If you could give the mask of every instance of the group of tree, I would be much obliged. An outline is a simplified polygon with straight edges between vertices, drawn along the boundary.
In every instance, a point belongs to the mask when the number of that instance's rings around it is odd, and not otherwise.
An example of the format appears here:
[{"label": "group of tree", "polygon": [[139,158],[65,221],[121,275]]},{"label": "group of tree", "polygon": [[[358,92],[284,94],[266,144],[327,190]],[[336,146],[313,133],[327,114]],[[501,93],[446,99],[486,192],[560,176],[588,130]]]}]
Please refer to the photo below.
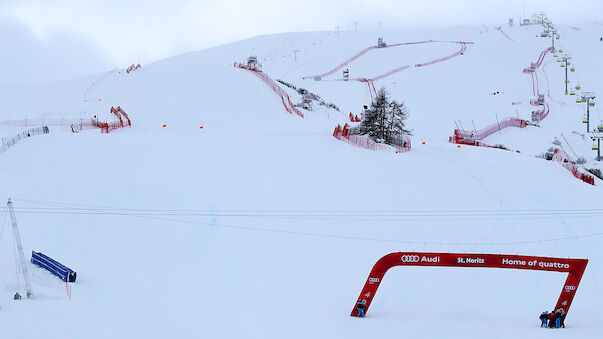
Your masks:
[{"label": "group of tree", "polygon": [[378,92],[377,95],[370,108],[366,109],[364,113],[364,117],[359,127],[359,133],[363,135],[366,134],[376,142],[390,144],[396,144],[401,140],[403,136],[408,136],[412,134],[410,130],[406,129],[405,125],[405,121],[408,117],[408,110],[404,103],[399,103],[394,100],[390,100],[389,94],[383,86]]}]

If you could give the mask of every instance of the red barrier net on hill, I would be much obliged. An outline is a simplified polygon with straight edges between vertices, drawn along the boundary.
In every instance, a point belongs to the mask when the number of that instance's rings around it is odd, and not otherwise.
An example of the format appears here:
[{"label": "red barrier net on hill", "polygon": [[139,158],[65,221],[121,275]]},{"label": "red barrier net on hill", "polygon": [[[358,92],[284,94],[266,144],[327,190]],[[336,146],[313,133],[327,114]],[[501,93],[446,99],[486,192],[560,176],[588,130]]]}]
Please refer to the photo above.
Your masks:
[{"label": "red barrier net on hill", "polygon": [[139,64],[132,64],[132,65],[128,67],[126,71],[128,74],[132,72],[141,68],[141,65]]},{"label": "red barrier net on hill", "polygon": [[398,136],[395,143],[391,145],[381,144],[376,142],[367,135],[363,135],[353,134],[348,124],[343,125],[345,126],[337,125],[334,130],[333,136],[340,141],[346,142],[355,146],[375,151],[378,150],[386,150],[395,151],[395,153],[404,153],[410,151],[411,147],[411,140],[406,136]]},{"label": "red barrier net on hill", "polygon": [[564,168],[571,172],[574,177],[592,185],[595,185],[595,181],[594,177],[590,174],[582,172],[577,164],[573,161],[570,158],[563,150],[557,148],[554,150],[553,161],[561,163]]},{"label": "red barrier net on hill", "polygon": [[[526,120],[515,118],[507,118],[478,131],[469,131],[457,129],[454,130],[454,135],[449,137],[449,142],[459,144],[476,145],[489,147],[486,145],[478,142],[496,132],[508,127],[516,127],[523,128],[528,126],[528,121]],[[540,52],[537,62],[532,62],[530,67],[523,70],[524,73],[530,73],[532,77],[533,94],[539,96],[534,99],[530,99],[530,105],[541,106],[540,110],[537,111],[540,121],[544,120],[548,115],[550,111],[549,105],[544,100],[544,95],[538,94],[538,78],[536,72],[537,69],[541,67],[545,57],[553,48],[548,48]]]},{"label": "red barrier net on hill", "polygon": [[509,41],[515,41],[501,29],[503,28],[501,27],[497,27],[496,30],[497,30],[503,34]]},{"label": "red barrier net on hill", "polygon": [[454,130],[454,135],[449,138],[449,142],[454,143],[460,144],[475,145],[477,141],[485,138],[495,133],[496,132],[508,127],[517,127],[522,128],[527,127],[528,123],[526,120],[519,119],[515,118],[508,118],[496,123],[491,125],[481,130],[477,131],[468,131],[457,129]]},{"label": "red barrier net on hill", "polygon": [[95,127],[100,128],[102,133],[108,133],[114,130],[125,127],[131,126],[131,121],[129,117],[123,109],[119,105],[117,108],[111,107],[111,113],[117,117],[119,121],[107,122],[101,122],[97,120],[92,120],[91,124]]},{"label": "red barrier net on hill", "polygon": [[252,72],[268,85],[281,99],[283,105],[287,111],[292,114],[294,113],[303,118],[304,116],[302,112],[294,106],[290,99],[289,95],[273,80],[270,77],[260,70],[255,69],[251,68],[239,63],[234,63],[234,66],[240,68],[245,69]]}]

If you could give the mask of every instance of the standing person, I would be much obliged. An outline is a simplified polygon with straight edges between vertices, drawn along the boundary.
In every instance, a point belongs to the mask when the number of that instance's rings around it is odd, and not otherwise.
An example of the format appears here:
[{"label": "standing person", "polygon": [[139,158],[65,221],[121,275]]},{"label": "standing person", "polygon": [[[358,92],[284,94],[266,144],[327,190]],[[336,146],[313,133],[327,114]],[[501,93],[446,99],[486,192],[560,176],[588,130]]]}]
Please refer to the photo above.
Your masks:
[{"label": "standing person", "polygon": [[363,317],[365,316],[366,304],[366,300],[362,299],[363,300],[359,300],[357,304],[358,316],[359,317]]},{"label": "standing person", "polygon": [[554,328],[555,324],[555,312],[553,311],[549,313],[549,318],[548,327],[550,328]]},{"label": "standing person", "polygon": [[560,324],[562,328],[565,328],[564,319],[565,321],[566,314],[563,308],[561,308],[561,317]]},{"label": "standing person", "polygon": [[542,312],[539,318],[541,321],[541,327],[547,327],[548,319],[549,317],[549,313],[547,311],[543,311],[545,312]]},{"label": "standing person", "polygon": [[555,328],[560,328],[561,320],[561,309],[557,309],[556,311],[555,309]]}]

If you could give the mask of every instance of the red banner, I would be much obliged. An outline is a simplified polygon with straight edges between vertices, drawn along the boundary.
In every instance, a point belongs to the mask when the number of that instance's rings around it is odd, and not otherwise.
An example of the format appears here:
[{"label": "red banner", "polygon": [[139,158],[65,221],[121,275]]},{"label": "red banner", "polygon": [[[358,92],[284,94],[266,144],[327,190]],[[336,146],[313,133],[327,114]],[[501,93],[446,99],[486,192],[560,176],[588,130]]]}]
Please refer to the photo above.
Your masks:
[{"label": "red banner", "polygon": [[358,303],[363,304],[365,315],[386,272],[391,268],[397,266],[433,266],[456,267],[489,268],[504,268],[546,271],[567,272],[568,275],[554,310],[562,307],[567,314],[583,274],[588,263],[588,259],[577,259],[498,254],[439,253],[401,252],[395,252],[387,255],[378,260],[374,266],[350,315],[358,317]]}]

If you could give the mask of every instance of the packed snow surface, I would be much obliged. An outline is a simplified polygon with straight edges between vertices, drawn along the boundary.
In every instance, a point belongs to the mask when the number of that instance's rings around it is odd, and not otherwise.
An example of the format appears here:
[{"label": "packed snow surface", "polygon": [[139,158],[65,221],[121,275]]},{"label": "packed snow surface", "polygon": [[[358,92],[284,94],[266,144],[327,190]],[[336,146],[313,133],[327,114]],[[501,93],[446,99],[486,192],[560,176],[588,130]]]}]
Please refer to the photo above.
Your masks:
[{"label": "packed snow surface", "polygon": [[[531,118],[532,78],[522,72],[552,41],[539,36],[541,26],[503,27],[510,40],[492,26],[383,31],[292,33],[259,37],[203,51],[175,56],[127,73],[124,68],[58,83],[0,88],[0,134],[7,138],[29,127],[49,124],[50,134],[30,137],[0,154],[0,197],[13,199],[26,257],[39,250],[77,271],[78,281],[67,285],[45,271],[28,263],[33,286],[33,299],[12,301],[15,292],[25,293],[7,211],[0,212],[0,322],[4,338],[354,338],[358,337],[497,338],[599,337],[603,326],[597,318],[603,301],[603,253],[601,249],[602,181],[593,186],[576,179],[557,163],[535,157],[551,148],[556,137],[570,156],[586,158],[585,168],[600,168],[582,120],[586,105],[575,103],[575,96],[564,95],[564,72],[548,53],[537,79],[552,112],[538,127],[508,128],[484,140],[521,152],[449,144],[456,123],[468,130],[479,129],[508,117]],[[384,255],[397,251],[505,253],[590,259],[564,328],[559,330],[540,329],[538,316],[555,305],[566,274],[513,270],[445,268],[394,268],[387,274],[365,319],[348,317],[373,264]],[[304,77],[325,73],[375,43],[381,35],[388,44],[432,40],[436,42],[371,50],[347,65],[351,78],[370,78],[407,64],[408,68],[376,82],[409,107],[407,126],[413,130],[413,148],[409,153],[372,152],[339,141],[331,136],[334,126],[348,122],[348,113],[359,114],[371,98],[367,83],[341,80],[341,70],[318,81]],[[570,74],[571,86],[601,93],[601,25],[585,24],[578,30],[561,25],[557,47],[572,55],[576,71]],[[249,55],[257,55],[266,75],[306,89],[339,107],[340,111],[317,105],[302,118],[286,112],[279,97],[250,71],[233,67],[233,62],[244,62]],[[97,128],[73,133],[71,123],[115,120],[109,108],[120,105],[129,115],[133,126],[102,135]],[[450,55],[459,50],[458,41],[471,42],[463,54],[425,67],[414,66]],[[591,128],[603,120],[601,108],[591,108]],[[302,100],[297,91],[284,87],[296,104]]]}]

